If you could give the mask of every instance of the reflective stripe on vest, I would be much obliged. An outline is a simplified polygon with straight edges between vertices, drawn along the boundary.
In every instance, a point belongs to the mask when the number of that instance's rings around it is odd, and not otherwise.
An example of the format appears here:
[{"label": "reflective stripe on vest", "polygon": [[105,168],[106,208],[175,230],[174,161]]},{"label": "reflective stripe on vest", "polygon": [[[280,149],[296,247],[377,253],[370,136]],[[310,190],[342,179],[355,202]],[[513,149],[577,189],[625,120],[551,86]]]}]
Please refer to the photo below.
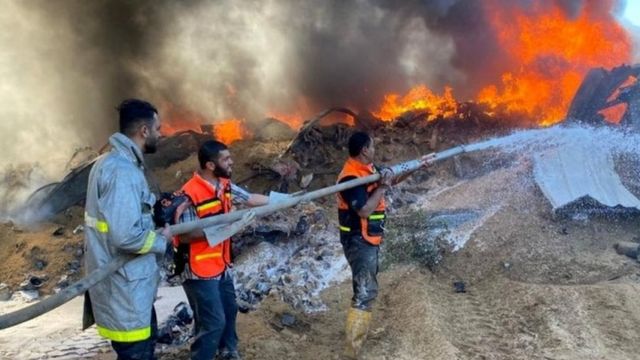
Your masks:
[{"label": "reflective stripe on vest", "polygon": [[222,257],[222,253],[220,252],[216,252],[214,253],[210,253],[200,254],[195,256],[195,261],[199,261],[211,258],[218,258]]},{"label": "reflective stripe on vest", "polygon": [[221,206],[221,201],[219,200],[215,200],[207,203],[205,203],[196,207],[196,211],[199,212],[203,212],[212,209],[212,208]]},{"label": "reflective stripe on vest", "polygon": [[151,328],[150,326],[143,328],[138,329],[121,331],[108,329],[97,325],[98,334],[111,340],[119,342],[135,342],[145,340],[151,337]]},{"label": "reflective stripe on vest", "polygon": [[[206,200],[205,202],[201,203],[196,206],[196,211],[199,213],[207,211],[217,212],[221,209],[213,209],[217,207],[221,207],[224,205],[219,199],[215,198],[214,199]],[[225,198],[230,200],[231,198],[231,193],[229,192],[225,192],[224,195]]]}]

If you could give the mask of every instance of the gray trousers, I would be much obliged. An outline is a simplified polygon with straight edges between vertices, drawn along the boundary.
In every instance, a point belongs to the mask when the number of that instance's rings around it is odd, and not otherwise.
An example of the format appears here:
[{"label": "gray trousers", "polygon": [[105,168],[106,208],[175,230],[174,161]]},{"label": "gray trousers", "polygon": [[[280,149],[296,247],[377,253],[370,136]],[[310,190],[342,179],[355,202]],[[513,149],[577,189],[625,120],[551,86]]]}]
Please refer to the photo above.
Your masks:
[{"label": "gray trousers", "polygon": [[377,281],[379,246],[370,244],[360,235],[341,235],[341,242],[347,260],[352,272],[352,278],[353,294],[351,306],[358,309],[363,310],[370,311],[378,293],[378,285]]}]

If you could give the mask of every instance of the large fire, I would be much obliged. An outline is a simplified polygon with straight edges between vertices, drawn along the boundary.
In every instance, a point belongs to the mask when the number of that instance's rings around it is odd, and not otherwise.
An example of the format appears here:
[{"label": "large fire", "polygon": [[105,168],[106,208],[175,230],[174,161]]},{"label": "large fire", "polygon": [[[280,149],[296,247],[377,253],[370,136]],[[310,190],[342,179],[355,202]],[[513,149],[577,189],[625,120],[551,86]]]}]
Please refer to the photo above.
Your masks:
[{"label": "large fire", "polygon": [[232,142],[246,138],[250,135],[248,130],[244,124],[244,122],[238,119],[228,119],[213,123],[213,129],[214,137],[218,140],[226,144],[231,144]]},{"label": "large fire", "polygon": [[[475,101],[488,107],[490,111],[505,115],[523,116],[540,125],[551,125],[562,120],[575,93],[587,71],[594,67],[613,67],[629,61],[631,57],[631,42],[624,30],[603,7],[606,2],[585,2],[584,7],[575,18],[569,18],[558,6],[529,9],[526,13],[518,7],[498,6],[498,2],[486,1],[485,6],[485,15],[489,20],[500,45],[509,58],[505,60],[504,71],[498,83],[485,85],[476,96]],[[456,109],[451,89],[447,88],[442,96],[436,95],[424,85],[412,88],[403,98],[395,94],[388,94],[376,115],[385,120],[392,119],[409,110],[429,110],[431,120],[440,115],[445,116]]]},{"label": "large fire", "polygon": [[201,114],[183,109],[168,103],[164,103],[159,111],[163,114],[161,132],[165,135],[170,135],[182,131],[192,130],[198,132],[205,130],[212,132],[214,138],[226,144],[230,144],[235,141],[251,137],[251,132],[246,125],[243,120],[233,118],[222,120],[216,120],[208,119]]},{"label": "large fire", "polygon": [[[487,0],[482,2],[484,13],[477,16],[484,16],[493,32],[500,51],[495,60],[500,69],[500,77],[487,84],[473,84],[478,91],[472,98],[486,113],[507,119],[518,118],[520,122],[548,126],[563,120],[572,99],[585,75],[591,68],[602,67],[609,68],[630,62],[632,52],[631,39],[610,13],[614,0],[586,1],[577,14],[569,15],[553,2],[529,2],[530,6],[522,7],[520,2],[511,3],[503,1]],[[373,110],[373,115],[384,121],[390,121],[409,111],[423,113],[428,122],[440,118],[451,118],[457,114],[460,103],[454,96],[454,89],[447,85],[442,93],[435,92],[426,85],[416,85],[404,95],[388,93],[377,108]],[[220,122],[205,121],[200,116],[176,116],[180,121],[170,124],[175,128],[193,128],[201,124],[213,124],[215,136],[222,141],[228,143],[251,136],[242,120],[231,119]],[[267,115],[288,125],[297,131],[315,110],[301,94],[296,112],[287,113],[274,110]],[[618,123],[626,111],[626,104],[612,103],[610,107],[600,112],[611,123]],[[324,119],[324,124],[338,122],[354,124],[354,119],[347,115],[333,115]]]},{"label": "large fire", "polygon": [[576,17],[571,19],[558,7],[533,10],[533,15],[522,13],[513,13],[495,4],[486,8],[486,15],[490,20],[497,34],[501,45],[508,53],[515,65],[503,75],[501,87],[490,85],[479,92],[477,101],[489,104],[494,108],[502,106],[509,112],[522,113],[535,118],[540,125],[549,125],[561,121],[583,77],[591,67],[612,67],[628,61],[631,57],[631,42],[625,31],[603,7],[606,1],[599,2],[585,2],[584,7]]},{"label": "large fire", "polygon": [[440,116],[446,117],[455,115],[457,108],[457,103],[453,96],[451,87],[446,87],[443,95],[434,94],[430,89],[423,85],[412,88],[404,97],[397,94],[391,94],[385,95],[384,101],[379,110],[373,113],[375,116],[385,121],[389,121],[394,119],[400,115],[409,111],[418,111],[420,110],[428,112],[426,116],[428,120],[433,120]]}]

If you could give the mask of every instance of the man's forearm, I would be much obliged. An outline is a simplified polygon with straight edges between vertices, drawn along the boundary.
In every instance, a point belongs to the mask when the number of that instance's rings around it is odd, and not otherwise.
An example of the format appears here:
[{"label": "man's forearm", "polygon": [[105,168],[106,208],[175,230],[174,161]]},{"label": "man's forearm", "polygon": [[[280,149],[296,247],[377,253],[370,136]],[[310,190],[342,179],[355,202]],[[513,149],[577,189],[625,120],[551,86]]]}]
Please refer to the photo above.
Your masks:
[{"label": "man's forearm", "polygon": [[382,185],[377,188],[369,198],[363,207],[358,211],[358,215],[363,218],[368,217],[377,207],[380,202],[384,196],[387,186]]},{"label": "man's forearm", "polygon": [[253,207],[260,206],[268,204],[269,200],[269,197],[265,196],[266,195],[252,193],[246,203],[247,205],[248,206]]}]

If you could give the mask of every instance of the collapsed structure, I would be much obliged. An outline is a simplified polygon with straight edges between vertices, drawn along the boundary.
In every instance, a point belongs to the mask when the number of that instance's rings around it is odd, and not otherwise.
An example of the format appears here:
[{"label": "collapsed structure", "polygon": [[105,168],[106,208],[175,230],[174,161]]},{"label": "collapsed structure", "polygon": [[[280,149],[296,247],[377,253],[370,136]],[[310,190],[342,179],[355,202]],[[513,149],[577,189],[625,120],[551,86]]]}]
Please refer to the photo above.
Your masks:
[{"label": "collapsed structure", "polygon": [[[538,185],[551,204],[554,212],[576,205],[590,205],[616,208],[623,208],[640,210],[640,200],[624,186],[615,168],[615,155],[584,144],[573,144],[559,149],[554,149],[535,156],[534,175]],[[637,79],[640,75],[640,65],[630,66],[624,65],[608,71],[601,68],[591,70],[584,79],[573,100],[567,115],[567,124],[579,122],[595,126],[610,124],[621,127],[621,131],[640,132],[640,83]]]}]

